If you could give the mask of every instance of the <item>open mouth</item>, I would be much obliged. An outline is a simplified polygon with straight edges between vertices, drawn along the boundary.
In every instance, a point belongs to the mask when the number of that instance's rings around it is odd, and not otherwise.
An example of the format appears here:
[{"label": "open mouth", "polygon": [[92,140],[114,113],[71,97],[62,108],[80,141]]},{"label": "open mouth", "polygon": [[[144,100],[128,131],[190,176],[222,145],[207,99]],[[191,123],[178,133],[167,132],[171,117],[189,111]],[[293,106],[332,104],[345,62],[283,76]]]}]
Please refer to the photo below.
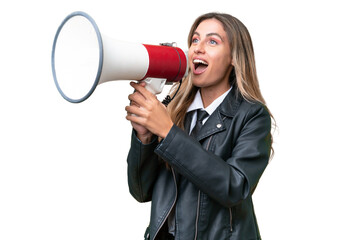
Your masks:
[{"label": "open mouth", "polygon": [[198,59],[194,59],[193,61],[194,67],[194,72],[195,74],[199,74],[204,73],[208,66],[208,63],[203,60]]}]

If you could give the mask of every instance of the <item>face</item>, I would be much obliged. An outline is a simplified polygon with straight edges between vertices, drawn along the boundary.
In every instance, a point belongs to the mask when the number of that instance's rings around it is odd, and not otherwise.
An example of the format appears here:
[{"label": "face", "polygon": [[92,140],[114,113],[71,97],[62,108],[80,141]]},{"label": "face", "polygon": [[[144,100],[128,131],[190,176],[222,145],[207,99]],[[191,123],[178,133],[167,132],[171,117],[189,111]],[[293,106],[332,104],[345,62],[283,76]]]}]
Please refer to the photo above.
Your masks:
[{"label": "face", "polygon": [[229,89],[230,85],[228,80],[232,67],[232,60],[229,42],[225,31],[221,22],[215,19],[208,19],[201,22],[196,29],[192,37],[192,42],[188,52],[193,84],[196,86],[202,88],[202,90],[207,89],[217,90],[223,92]]}]

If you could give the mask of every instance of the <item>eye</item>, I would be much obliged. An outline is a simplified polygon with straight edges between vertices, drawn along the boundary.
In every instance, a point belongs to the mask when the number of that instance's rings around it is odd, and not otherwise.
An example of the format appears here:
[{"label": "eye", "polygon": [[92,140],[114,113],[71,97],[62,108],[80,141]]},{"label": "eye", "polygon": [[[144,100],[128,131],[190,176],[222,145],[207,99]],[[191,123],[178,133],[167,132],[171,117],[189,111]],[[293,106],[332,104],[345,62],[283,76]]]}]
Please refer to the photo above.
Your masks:
[{"label": "eye", "polygon": [[198,43],[199,41],[199,39],[195,37],[192,39],[192,43]]},{"label": "eye", "polygon": [[219,43],[215,40],[212,39],[208,42],[212,45],[217,45]]}]

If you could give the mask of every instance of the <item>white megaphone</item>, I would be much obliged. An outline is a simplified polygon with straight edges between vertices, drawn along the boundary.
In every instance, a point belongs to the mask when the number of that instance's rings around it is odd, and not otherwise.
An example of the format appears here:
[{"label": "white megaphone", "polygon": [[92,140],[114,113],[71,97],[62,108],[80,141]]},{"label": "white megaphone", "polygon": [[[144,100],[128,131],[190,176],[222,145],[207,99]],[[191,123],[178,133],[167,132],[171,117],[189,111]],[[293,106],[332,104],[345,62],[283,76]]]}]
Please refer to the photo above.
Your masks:
[{"label": "white megaphone", "polygon": [[187,54],[181,49],[174,46],[166,45],[152,45],[129,43],[102,37],[94,20],[87,14],[83,12],[74,12],[66,17],[58,28],[54,41],[52,51],[52,67],[53,77],[57,88],[63,98],[72,103],[78,103],[87,99],[94,91],[97,86],[102,83],[115,80],[136,80],[140,81],[144,80],[147,84],[146,88],[155,94],[157,94],[161,92],[165,82],[178,82],[187,74]]}]

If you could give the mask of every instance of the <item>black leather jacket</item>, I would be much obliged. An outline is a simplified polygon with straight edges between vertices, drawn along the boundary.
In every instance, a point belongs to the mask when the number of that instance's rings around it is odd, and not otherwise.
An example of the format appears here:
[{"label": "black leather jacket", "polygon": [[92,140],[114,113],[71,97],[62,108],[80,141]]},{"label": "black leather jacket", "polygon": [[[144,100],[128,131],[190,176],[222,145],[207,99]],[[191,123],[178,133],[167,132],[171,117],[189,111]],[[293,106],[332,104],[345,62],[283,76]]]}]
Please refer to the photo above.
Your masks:
[{"label": "black leather jacket", "polygon": [[[167,218],[172,208],[176,208],[176,240],[221,240],[225,239],[236,240],[248,240],[261,239],[253,207],[252,195],[261,176],[268,163],[270,151],[270,140],[271,120],[268,112],[262,104],[246,102],[234,87],[221,104],[205,123],[201,130],[197,140],[193,139],[185,131],[174,125],[166,137],[159,143],[156,138],[152,143],[146,145],[142,144],[133,132],[130,150],[128,156],[128,181],[130,192],[137,201],[141,202],[152,201],[150,224],[145,235],[146,239],[167,239],[163,236],[167,229]],[[165,160],[171,167],[167,168],[164,162]]]}]

